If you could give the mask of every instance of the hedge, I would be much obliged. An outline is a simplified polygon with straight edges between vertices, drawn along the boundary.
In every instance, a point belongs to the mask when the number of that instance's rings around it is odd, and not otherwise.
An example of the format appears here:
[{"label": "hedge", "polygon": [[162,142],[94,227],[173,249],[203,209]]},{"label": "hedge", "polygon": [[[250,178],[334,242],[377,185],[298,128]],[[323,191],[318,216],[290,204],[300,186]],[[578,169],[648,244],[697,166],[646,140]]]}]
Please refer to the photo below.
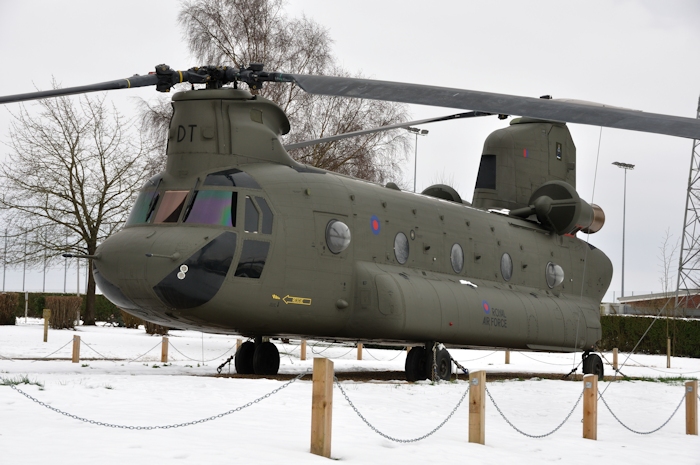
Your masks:
[{"label": "hedge", "polygon": [[15,311],[19,297],[17,293],[2,293],[0,296],[0,325],[15,325],[16,321],[15,316]]},{"label": "hedge", "polygon": [[[641,337],[653,321],[652,317],[608,315],[601,317],[602,333],[601,350],[607,351],[617,348],[622,352],[631,352]],[[700,320],[676,319],[668,319],[668,336],[672,341],[672,355],[689,357],[700,358]],[[636,349],[634,353],[657,354],[666,354],[667,340],[667,319],[659,319],[651,327],[648,333]]]},{"label": "hedge", "polygon": [[[43,318],[43,308],[48,308],[46,305],[46,298],[52,296],[75,296],[75,294],[49,293],[29,293],[28,306],[28,316],[32,318]],[[119,314],[119,309],[103,295],[97,293],[95,305],[95,313],[96,321],[113,321]],[[20,317],[24,317],[25,299],[25,293],[18,293],[19,298],[15,306],[14,316]],[[81,295],[82,302],[81,307],[81,316],[84,317],[85,311],[85,300],[84,295]]]},{"label": "hedge", "polygon": [[73,329],[75,326],[75,322],[78,310],[81,306],[82,300],[79,296],[49,296],[45,298],[45,307],[51,310],[50,325],[51,329]]}]

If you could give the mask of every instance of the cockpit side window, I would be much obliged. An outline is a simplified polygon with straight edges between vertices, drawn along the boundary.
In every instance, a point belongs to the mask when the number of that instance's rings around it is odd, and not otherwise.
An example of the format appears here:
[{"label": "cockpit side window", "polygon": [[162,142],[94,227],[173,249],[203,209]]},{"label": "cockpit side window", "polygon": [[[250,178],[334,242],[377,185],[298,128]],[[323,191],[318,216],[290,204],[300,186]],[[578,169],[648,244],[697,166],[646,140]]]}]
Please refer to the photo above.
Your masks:
[{"label": "cockpit side window", "polygon": [[272,232],[273,216],[272,212],[267,203],[265,199],[261,197],[255,197],[256,201],[262,212],[262,234],[271,234]]},{"label": "cockpit side window", "polygon": [[178,220],[189,191],[185,190],[181,191],[165,191],[161,202],[155,217],[154,223],[176,223]]},{"label": "cockpit side window", "polygon": [[159,197],[157,191],[153,190],[149,191],[144,191],[139,194],[132,210],[126,222],[125,226],[130,226],[130,225],[147,223],[151,218],[155,209],[155,206]]},{"label": "cockpit side window", "polygon": [[131,226],[129,225],[148,223],[151,219],[160,195],[157,190],[162,180],[162,175],[156,175],[148,180],[144,185],[141,190],[126,222],[125,226]]},{"label": "cockpit side window", "polygon": [[184,218],[184,223],[218,225],[232,227],[236,227],[237,199],[237,192],[212,190],[200,190],[194,192],[193,198],[190,204],[191,205]]},{"label": "cockpit side window", "polygon": [[245,207],[245,223],[244,227],[246,232],[252,232],[257,233],[258,231],[259,213],[252,200],[250,196],[246,196]]}]

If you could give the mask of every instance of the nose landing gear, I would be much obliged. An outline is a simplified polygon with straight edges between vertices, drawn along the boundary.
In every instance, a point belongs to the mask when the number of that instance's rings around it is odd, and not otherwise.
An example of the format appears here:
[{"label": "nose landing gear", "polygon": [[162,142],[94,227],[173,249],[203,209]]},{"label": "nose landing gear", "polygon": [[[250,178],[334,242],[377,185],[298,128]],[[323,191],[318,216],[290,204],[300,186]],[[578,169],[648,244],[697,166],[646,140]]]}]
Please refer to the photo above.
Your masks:
[{"label": "nose landing gear", "polygon": [[600,357],[596,354],[587,351],[583,353],[583,374],[594,374],[598,376],[598,380],[602,381],[604,377],[604,368],[603,363]]},{"label": "nose landing gear", "polygon": [[444,348],[439,348],[437,343],[429,342],[423,347],[413,347],[409,352],[406,359],[405,367],[406,379],[409,381],[415,381],[427,379],[438,379],[449,380],[452,373],[451,358],[449,352]]},{"label": "nose landing gear", "polygon": [[280,362],[279,352],[274,344],[268,341],[263,342],[263,337],[256,337],[255,342],[249,341],[242,344],[235,354],[235,364],[236,372],[240,374],[275,375],[278,373]]}]

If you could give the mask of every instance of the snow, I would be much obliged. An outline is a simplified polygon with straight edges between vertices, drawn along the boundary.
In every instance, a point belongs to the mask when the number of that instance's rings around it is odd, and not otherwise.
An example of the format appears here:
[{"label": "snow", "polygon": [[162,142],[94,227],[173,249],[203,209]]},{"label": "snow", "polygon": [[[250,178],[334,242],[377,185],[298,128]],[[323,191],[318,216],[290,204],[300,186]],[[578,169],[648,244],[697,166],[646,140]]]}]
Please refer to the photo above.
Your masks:
[{"label": "snow", "polygon": [[[52,407],[95,421],[132,426],[167,425],[207,418],[247,404],[286,384],[284,380],[213,377],[217,366],[235,351],[236,337],[171,330],[170,364],[160,363],[160,339],[134,329],[80,326],[77,331],[49,330],[48,342],[44,344],[42,320],[20,320],[18,326],[0,326],[0,378],[7,380],[25,376],[43,386],[20,384],[18,388]],[[311,374],[252,406],[214,420],[186,427],[145,431],[107,428],[83,422],[52,412],[5,386],[0,386],[0,463],[102,463],[106,464],[203,463],[327,463],[327,459],[310,454]],[[486,406],[486,445],[469,444],[467,398],[444,427],[428,438],[412,444],[394,443],[376,434],[362,422],[335,387],[331,458],[352,464],[419,463],[453,461],[491,464],[560,462],[569,463],[649,463],[700,464],[700,437],[685,435],[685,405],[659,433],[636,435],[619,424],[601,402],[598,406],[598,441],[582,439],[582,405],[577,405],[570,419],[555,434],[543,439],[530,439],[511,429],[488,400]],[[472,370],[514,374],[511,380],[489,382],[487,388],[503,412],[517,427],[534,436],[553,430],[570,412],[582,391],[582,382],[542,378],[537,375],[569,373],[581,355],[511,352],[511,364],[505,365],[503,351],[451,350],[453,357]],[[403,381],[341,382],[349,397],[371,424],[390,436],[407,439],[424,435],[446,419],[469,385],[461,376],[459,382],[409,383]],[[700,359],[672,358],[672,369],[667,369],[665,356],[633,355],[622,370],[627,376],[644,377],[645,381],[601,382],[599,388],[613,411],[630,429],[652,431],[666,421],[684,396],[683,381],[658,381],[662,378],[699,378]],[[405,360],[405,351],[364,349],[362,361],[357,361],[355,347],[309,342],[306,362],[299,359],[299,341],[277,345],[282,355],[280,373],[300,374],[311,370],[313,356],[331,357],[337,371],[401,371]],[[69,362],[74,334],[82,336],[81,363]],[[620,353],[620,364],[628,356]]]}]

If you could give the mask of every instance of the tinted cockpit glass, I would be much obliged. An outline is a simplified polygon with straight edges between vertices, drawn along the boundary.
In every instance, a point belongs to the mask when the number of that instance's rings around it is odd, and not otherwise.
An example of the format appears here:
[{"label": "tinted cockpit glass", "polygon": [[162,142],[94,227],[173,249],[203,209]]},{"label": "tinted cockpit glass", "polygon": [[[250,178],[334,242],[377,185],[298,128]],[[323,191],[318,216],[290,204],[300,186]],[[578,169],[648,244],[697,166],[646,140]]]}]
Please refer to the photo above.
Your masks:
[{"label": "tinted cockpit glass", "polygon": [[195,191],[190,208],[184,219],[184,223],[218,225],[231,227],[235,227],[236,223],[237,199],[237,193],[228,191],[199,190],[201,191]]},{"label": "tinted cockpit glass", "polygon": [[150,219],[158,199],[158,193],[155,191],[148,191],[144,192],[141,192],[138,196],[134,206],[126,222],[126,226],[137,224],[147,223]]},{"label": "tinted cockpit glass", "polygon": [[166,191],[156,213],[154,223],[172,223],[177,222],[185,202],[185,200],[189,192],[190,191]]},{"label": "tinted cockpit glass", "polygon": [[260,189],[259,184],[248,174],[237,169],[228,170],[212,173],[206,176],[204,183],[205,186],[238,187],[247,188]]},{"label": "tinted cockpit glass", "polygon": [[152,217],[156,205],[159,198],[158,188],[162,179],[161,175],[157,175],[147,180],[141,190],[126,222],[126,226],[137,224],[141,224],[149,222]]}]

